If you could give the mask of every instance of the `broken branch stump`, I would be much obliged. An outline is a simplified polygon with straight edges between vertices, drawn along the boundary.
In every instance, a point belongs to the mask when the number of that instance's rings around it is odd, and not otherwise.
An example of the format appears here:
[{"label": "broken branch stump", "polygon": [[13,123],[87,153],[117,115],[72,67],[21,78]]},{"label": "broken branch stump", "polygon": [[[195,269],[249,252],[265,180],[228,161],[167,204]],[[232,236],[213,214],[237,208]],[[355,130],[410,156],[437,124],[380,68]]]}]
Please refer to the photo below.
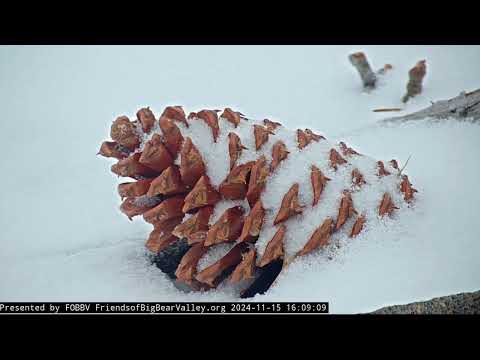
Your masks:
[{"label": "broken branch stump", "polygon": [[351,64],[355,67],[359,74],[362,81],[363,87],[366,89],[372,89],[376,87],[379,74],[380,75],[384,75],[385,73],[393,68],[391,64],[385,64],[383,68],[382,68],[376,72],[372,70],[366,56],[363,52],[355,52],[357,53],[350,54],[348,58]]},{"label": "broken branch stump", "polygon": [[422,83],[424,78],[426,74],[426,60],[420,60],[409,72],[409,80],[407,84],[407,92],[402,99],[402,102],[405,103],[411,98],[421,93],[423,89]]}]

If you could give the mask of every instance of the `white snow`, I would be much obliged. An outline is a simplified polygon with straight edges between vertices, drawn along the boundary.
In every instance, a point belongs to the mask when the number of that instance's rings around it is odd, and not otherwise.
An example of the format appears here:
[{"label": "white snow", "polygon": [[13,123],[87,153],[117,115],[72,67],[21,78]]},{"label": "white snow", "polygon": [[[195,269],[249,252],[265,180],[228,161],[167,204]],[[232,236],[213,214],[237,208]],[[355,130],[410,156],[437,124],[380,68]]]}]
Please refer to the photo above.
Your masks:
[{"label": "white snow", "polygon": [[[373,108],[402,107],[400,100],[405,90],[407,71],[420,59],[427,59],[427,72],[423,94],[411,100],[400,114],[412,112],[427,106],[433,101],[448,98],[478,88],[480,81],[480,46],[340,46],[192,47],[2,46],[0,52],[0,104],[4,115],[0,123],[3,145],[0,214],[0,301],[231,301],[237,298],[236,288],[225,285],[203,294],[181,292],[156,268],[145,261],[144,243],[151,227],[138,218],[131,222],[116,209],[120,203],[115,184],[125,181],[110,174],[111,160],[95,156],[101,142],[108,137],[111,121],[123,114],[131,117],[140,107],[149,106],[158,117],[166,105],[183,105],[186,112],[230,107],[253,119],[278,121],[290,129],[309,128],[323,135],[333,144],[343,141],[359,152],[377,160],[397,159],[401,165],[412,155],[405,171],[418,192],[414,209],[402,209],[391,219],[366,224],[366,231],[350,242],[339,238],[330,249],[296,259],[266,295],[256,297],[251,301],[329,301],[332,313],[351,313],[369,311],[385,305],[411,302],[463,291],[480,289],[480,234],[476,223],[480,198],[478,179],[480,175],[480,125],[456,122],[420,122],[397,125],[376,125],[387,113],[372,113]],[[390,62],[395,67],[382,81],[380,88],[369,93],[362,93],[359,77],[347,60],[348,53],[364,50],[375,70]],[[294,173],[301,183],[301,201],[310,202],[308,169],[295,167],[295,153],[280,165],[277,176]],[[211,175],[215,184],[221,182],[228,171],[227,143],[218,142],[206,163],[224,161],[223,170]],[[326,189],[319,202],[326,214],[303,214],[303,222],[312,226],[317,216],[326,216],[328,205],[339,201]],[[239,134],[245,146],[254,149],[253,136],[244,136],[245,126],[235,129],[226,121],[220,121],[221,132],[233,131]],[[315,153],[321,142],[303,150],[329,176],[325,158]],[[352,196],[357,210],[370,208],[371,198],[358,193]],[[201,151],[208,148],[211,134],[201,120],[194,126],[205,133],[205,143],[195,143]],[[270,159],[270,150],[277,137],[285,138],[278,130],[262,148]],[[305,239],[291,237],[289,252],[297,250]],[[294,149],[295,137],[287,138],[286,143],[288,150]],[[283,191],[269,200],[271,206],[282,199]],[[251,152],[245,152],[239,162],[251,160]],[[368,177],[371,172],[362,171],[368,183],[378,180]],[[331,181],[326,186],[342,188]],[[337,171],[352,171],[349,166]]]}]

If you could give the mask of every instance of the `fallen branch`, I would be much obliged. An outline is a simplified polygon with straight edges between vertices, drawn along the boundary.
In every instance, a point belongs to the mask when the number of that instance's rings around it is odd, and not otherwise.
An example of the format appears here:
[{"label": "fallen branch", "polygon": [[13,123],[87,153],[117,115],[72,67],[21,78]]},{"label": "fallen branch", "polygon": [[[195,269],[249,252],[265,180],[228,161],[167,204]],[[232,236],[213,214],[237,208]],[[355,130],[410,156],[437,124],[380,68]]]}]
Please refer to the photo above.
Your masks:
[{"label": "fallen branch", "polygon": [[397,122],[401,122],[413,120],[420,120],[429,118],[440,119],[444,119],[453,118],[459,120],[471,119],[473,121],[478,121],[480,118],[480,89],[468,93],[464,91],[455,97],[447,100],[442,100],[435,102],[430,106],[424,109],[404,116],[388,118],[380,121],[384,123]]}]

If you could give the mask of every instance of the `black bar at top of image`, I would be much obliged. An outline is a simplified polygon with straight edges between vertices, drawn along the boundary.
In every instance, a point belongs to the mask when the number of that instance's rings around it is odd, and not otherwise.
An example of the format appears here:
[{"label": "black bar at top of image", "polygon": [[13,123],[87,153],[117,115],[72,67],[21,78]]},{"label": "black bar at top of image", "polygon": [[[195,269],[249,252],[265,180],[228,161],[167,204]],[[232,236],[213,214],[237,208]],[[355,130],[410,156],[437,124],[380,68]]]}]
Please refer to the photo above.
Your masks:
[{"label": "black bar at top of image", "polygon": [[0,44],[5,45],[315,45],[328,44],[335,45],[374,44],[431,45],[480,44],[480,39],[475,11],[462,11],[462,16],[451,16],[451,8],[445,7],[449,21],[440,19],[437,6],[434,15],[428,3],[416,3],[414,9],[409,6],[397,6],[393,12],[388,6],[364,6],[356,12],[350,3],[346,12],[344,3],[340,4],[341,10],[327,10],[324,2],[320,12],[298,6],[289,6],[284,8],[285,13],[283,17],[269,8],[262,13],[259,8],[242,14],[240,10],[225,12],[222,8],[219,14],[210,13],[204,17],[197,12],[184,11],[180,13],[162,8],[160,17],[155,11],[142,12],[142,16],[132,23],[126,20],[131,14],[126,17],[113,13],[110,7],[107,16],[95,12],[84,15],[74,12],[69,12],[68,16],[56,16],[52,19],[33,13],[30,18],[25,18],[26,14],[22,14],[22,24],[18,25],[18,18],[5,16],[0,25]]},{"label": "black bar at top of image", "polygon": [[155,303],[151,302],[139,303],[108,303],[104,302],[98,303],[78,303],[52,302],[46,303],[36,302],[32,303],[22,302],[8,302],[4,303],[0,303],[0,315],[5,314],[325,314],[329,312],[329,302],[260,302],[256,303],[252,302],[196,302],[186,303],[164,302]]},{"label": "black bar at top of image", "polygon": [[8,30],[0,33],[0,45],[7,45],[353,45],[357,44],[368,45],[467,45],[480,44],[480,37],[470,30],[461,33],[457,31],[447,32],[440,31],[435,33],[428,29],[414,34],[407,32],[403,33],[396,29],[392,30],[385,29],[381,32],[375,31],[366,31],[348,32],[344,30],[336,32],[320,32],[316,29],[309,30],[307,27],[305,30],[288,31],[280,30],[274,33],[265,28],[255,33],[252,29],[241,32],[228,31],[222,32],[204,31],[192,32],[167,32],[159,34],[154,31],[150,32],[137,31],[112,33],[108,31],[76,31],[52,32],[47,29],[36,32]]}]

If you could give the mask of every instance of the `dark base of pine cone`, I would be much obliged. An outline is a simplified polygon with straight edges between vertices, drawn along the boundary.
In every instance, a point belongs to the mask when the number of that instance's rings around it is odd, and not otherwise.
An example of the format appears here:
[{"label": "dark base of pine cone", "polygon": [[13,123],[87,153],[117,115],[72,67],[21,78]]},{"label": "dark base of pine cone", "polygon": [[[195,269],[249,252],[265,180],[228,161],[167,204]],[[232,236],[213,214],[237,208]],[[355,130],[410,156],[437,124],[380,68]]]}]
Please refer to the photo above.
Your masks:
[{"label": "dark base of pine cone", "polygon": [[171,244],[157,254],[151,257],[151,261],[164,273],[172,280],[176,280],[175,272],[182,258],[185,254],[191,247],[184,238],[179,240]]},{"label": "dark base of pine cone", "polygon": [[[191,247],[185,239],[181,239],[168,246],[157,254],[149,256],[151,263],[155,265],[174,282],[175,286],[181,290],[186,291],[192,290],[189,287],[178,282],[175,273],[177,268],[180,263],[182,258]],[[271,286],[281,271],[283,264],[283,260],[279,259],[271,262],[271,263],[257,271],[256,277],[248,288],[243,291],[240,296],[242,298],[249,298],[253,297],[257,294],[264,294]],[[224,271],[217,280],[217,284],[228,278],[234,270],[236,266],[232,266]]]},{"label": "dark base of pine cone", "polygon": [[279,274],[282,269],[283,265],[283,259],[272,261],[272,262],[260,270],[260,274],[246,290],[241,294],[240,298],[249,298],[253,297],[257,294],[264,294],[268,290],[275,280]]}]

